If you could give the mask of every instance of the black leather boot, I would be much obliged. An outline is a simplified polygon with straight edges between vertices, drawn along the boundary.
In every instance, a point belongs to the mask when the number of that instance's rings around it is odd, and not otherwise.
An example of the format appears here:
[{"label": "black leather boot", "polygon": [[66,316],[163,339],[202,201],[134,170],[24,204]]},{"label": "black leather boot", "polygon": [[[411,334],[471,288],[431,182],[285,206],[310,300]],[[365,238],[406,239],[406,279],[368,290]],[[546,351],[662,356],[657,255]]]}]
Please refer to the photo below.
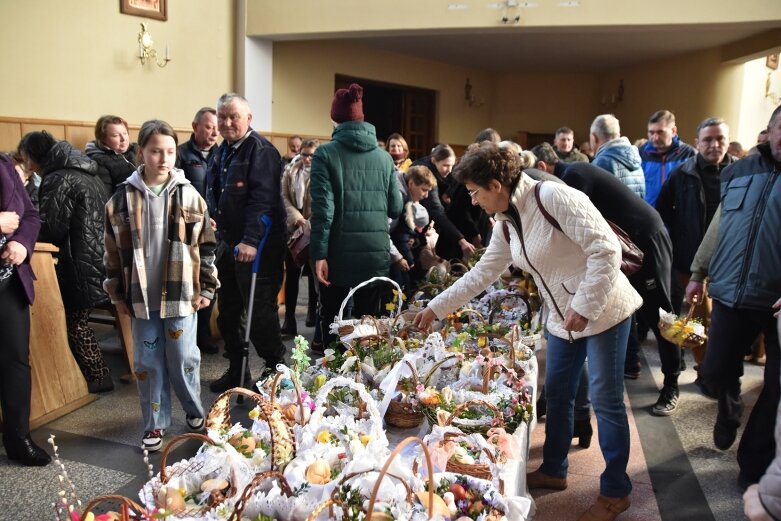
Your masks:
[{"label": "black leather boot", "polygon": [[290,317],[286,315],[285,319],[281,327],[280,332],[282,336],[287,336],[291,337],[297,335],[297,326],[296,322],[295,317]]},{"label": "black leather boot", "polygon": [[3,435],[4,444],[9,460],[19,460],[24,466],[44,466],[49,464],[52,460],[49,454],[37,445],[28,434],[21,438],[13,439]]},{"label": "black leather boot", "polygon": [[316,320],[316,303],[309,305],[306,317],[305,322],[306,327],[314,327]]},{"label": "black leather boot", "polygon": [[574,423],[573,438],[578,438],[578,445],[582,448],[589,448],[590,446],[593,430],[590,419],[584,420],[578,420],[576,419]]}]

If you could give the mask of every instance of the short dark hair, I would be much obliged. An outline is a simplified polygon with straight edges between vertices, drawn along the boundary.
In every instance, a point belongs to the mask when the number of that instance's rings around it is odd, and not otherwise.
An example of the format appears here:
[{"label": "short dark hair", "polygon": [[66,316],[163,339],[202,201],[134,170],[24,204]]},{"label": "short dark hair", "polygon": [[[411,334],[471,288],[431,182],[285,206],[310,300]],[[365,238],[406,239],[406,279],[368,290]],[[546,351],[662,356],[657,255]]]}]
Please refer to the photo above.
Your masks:
[{"label": "short dark hair", "polygon": [[781,105],[779,105],[773,112],[769,120],[768,127],[772,126],[775,120],[781,113]]},{"label": "short dark hair", "polygon": [[531,149],[531,152],[537,157],[538,161],[542,161],[549,165],[554,165],[559,162],[559,158],[552,146],[552,145],[546,142],[537,145]]},{"label": "short dark hair", "polygon": [[57,142],[49,133],[45,131],[35,131],[25,134],[19,143],[17,149],[18,153],[23,156],[25,155],[37,164],[42,166],[46,164],[47,157],[51,149]]},{"label": "short dark hair", "polygon": [[675,115],[669,110],[664,109],[655,112],[649,117],[648,124],[655,123],[659,123],[659,122],[671,125],[675,125]]},{"label": "short dark hair", "polygon": [[451,157],[455,157],[455,153],[451,147],[447,144],[437,144],[432,150],[431,154],[431,158],[436,161],[441,161],[447,159]]},{"label": "short dark hair", "polygon": [[491,128],[486,128],[481,131],[476,137],[474,143],[480,143],[483,141],[490,141],[496,143],[501,142],[501,137],[499,133],[495,129]]},{"label": "short dark hair", "polygon": [[697,126],[696,133],[697,137],[699,137],[699,134],[702,129],[712,126],[715,126],[723,124],[726,125],[725,119],[718,117],[709,117],[704,120]]},{"label": "short dark hair", "polygon": [[193,123],[199,124],[204,115],[208,113],[212,114],[216,116],[217,113],[215,109],[211,107],[203,107],[198,110],[193,119]]},{"label": "short dark hair", "polygon": [[564,126],[557,128],[554,135],[557,137],[561,134],[574,134],[574,132],[571,128]]},{"label": "short dark hair", "polygon": [[487,186],[493,180],[497,180],[504,186],[514,186],[521,174],[521,158],[515,151],[508,147],[501,147],[496,143],[484,141],[470,145],[453,171],[455,178],[461,183],[471,182],[480,186]]},{"label": "short dark hair", "polygon": [[103,115],[97,120],[94,131],[95,137],[99,144],[102,144],[104,139],[106,136],[106,127],[110,124],[122,124],[128,131],[128,122],[119,116],[111,115]]}]

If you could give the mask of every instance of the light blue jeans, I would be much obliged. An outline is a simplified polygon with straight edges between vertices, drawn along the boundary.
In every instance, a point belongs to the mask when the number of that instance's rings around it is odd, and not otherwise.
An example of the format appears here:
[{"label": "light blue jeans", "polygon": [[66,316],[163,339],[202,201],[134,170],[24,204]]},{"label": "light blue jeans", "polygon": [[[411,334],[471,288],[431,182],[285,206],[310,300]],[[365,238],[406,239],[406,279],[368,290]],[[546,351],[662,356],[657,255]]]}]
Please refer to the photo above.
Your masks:
[{"label": "light blue jeans", "polygon": [[158,316],[154,316],[148,320],[132,318],[132,332],[134,348],[134,367],[145,431],[169,428],[171,421],[171,406],[170,387],[172,386],[187,416],[192,417],[205,417],[200,395],[200,352],[196,344],[197,328],[197,313],[184,317],[162,319]]},{"label": "light blue jeans", "polygon": [[571,444],[574,420],[574,405],[584,360],[587,359],[590,384],[590,396],[597,420],[599,443],[606,465],[600,480],[600,494],[610,497],[623,497],[630,493],[632,486],[626,471],[630,448],[629,429],[624,400],[624,364],[631,319],[629,318],[602,333],[571,342],[550,334],[548,340],[545,384],[547,401],[546,432],[541,470],[544,474],[561,478],[566,477],[568,468],[567,456]]}]

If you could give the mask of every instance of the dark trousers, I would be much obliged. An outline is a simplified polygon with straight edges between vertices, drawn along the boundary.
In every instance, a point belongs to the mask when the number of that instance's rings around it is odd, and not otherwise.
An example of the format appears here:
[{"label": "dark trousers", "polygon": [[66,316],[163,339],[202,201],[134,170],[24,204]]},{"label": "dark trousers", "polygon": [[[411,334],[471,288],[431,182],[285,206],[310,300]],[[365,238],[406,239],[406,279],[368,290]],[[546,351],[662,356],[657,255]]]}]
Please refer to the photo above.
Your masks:
[{"label": "dark trousers", "polygon": [[737,427],[741,422],[743,403],[740,393],[740,379],[743,374],[743,359],[760,332],[764,334],[767,358],[764,375],[764,385],[749,417],[738,448],[737,459],[741,474],[752,482],[757,482],[763,474],[775,456],[776,445],[774,435],[775,422],[781,387],[779,380],[781,358],[776,320],[769,309],[765,311],[731,308],[714,299],[711,324],[705,358],[700,368],[700,374],[709,388],[716,392],[718,399],[718,412],[717,421],[727,426]]},{"label": "dark trousers", "polygon": [[[250,319],[250,339],[260,357],[266,360],[266,366],[270,367],[280,362],[284,354],[284,346],[281,339],[278,312],[277,296],[282,285],[285,244],[282,235],[270,235],[261,254],[260,270],[257,275],[253,306],[253,315]],[[241,357],[241,349],[247,325],[247,313],[252,277],[252,263],[236,262],[230,247],[223,247],[217,260],[217,265],[221,286],[219,290],[219,307],[220,311],[217,322],[225,343],[225,350],[233,368],[240,371]]]},{"label": "dark trousers", "polygon": [[309,309],[313,309],[316,305],[317,301],[317,292],[315,287],[314,276],[308,265],[301,267],[295,263],[289,249],[285,247],[285,314],[286,320],[291,320],[295,322],[295,312],[299,291],[299,280],[303,272],[308,273],[308,303]]},{"label": "dark trousers", "polygon": [[31,368],[29,364],[29,345],[30,323],[29,306],[18,276],[14,274],[11,281],[6,283],[4,289],[0,290],[0,328],[3,338],[0,344],[0,403],[3,419],[3,434],[6,439],[16,439],[29,435],[29,426],[31,391]]},{"label": "dark trousers", "polygon": [[[333,342],[339,340],[335,334],[330,333],[330,326],[338,314],[340,306],[350,291],[349,287],[331,285],[327,286],[320,284],[319,288],[320,308],[321,313],[320,320],[320,327],[325,347],[330,347]],[[379,316],[389,314],[382,306],[383,298],[388,289],[379,284],[375,284],[360,289],[352,296],[352,302],[347,304],[342,319],[367,315]]]},{"label": "dark trousers", "polygon": [[[638,245],[644,253],[643,266],[639,271],[629,277],[629,281],[643,299],[643,304],[636,314],[636,318],[649,326],[653,332],[657,342],[665,385],[676,387],[680,370],[680,348],[666,340],[661,335],[658,327],[659,317],[659,307],[669,312],[673,310],[671,299],[671,283],[672,249],[671,242],[666,230],[661,230]],[[639,348],[636,321],[633,320],[627,347],[626,364],[627,369],[636,368],[638,364]]]}]

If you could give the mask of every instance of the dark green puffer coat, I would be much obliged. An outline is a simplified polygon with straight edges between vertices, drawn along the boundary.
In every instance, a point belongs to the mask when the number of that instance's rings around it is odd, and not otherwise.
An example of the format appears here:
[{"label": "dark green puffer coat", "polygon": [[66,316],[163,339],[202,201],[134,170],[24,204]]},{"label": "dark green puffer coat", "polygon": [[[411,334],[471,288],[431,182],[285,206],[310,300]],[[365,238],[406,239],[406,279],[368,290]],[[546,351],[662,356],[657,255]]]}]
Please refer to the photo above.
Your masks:
[{"label": "dark green puffer coat", "polygon": [[327,259],[329,268],[329,281],[336,286],[350,287],[375,276],[387,276],[389,271],[389,218],[398,218],[402,209],[402,200],[395,178],[392,158],[388,153],[378,148],[374,126],[366,122],[352,121],[338,125],[332,135],[332,141],[319,147],[316,151],[312,162],[310,186],[312,205],[310,254],[314,260]]}]

